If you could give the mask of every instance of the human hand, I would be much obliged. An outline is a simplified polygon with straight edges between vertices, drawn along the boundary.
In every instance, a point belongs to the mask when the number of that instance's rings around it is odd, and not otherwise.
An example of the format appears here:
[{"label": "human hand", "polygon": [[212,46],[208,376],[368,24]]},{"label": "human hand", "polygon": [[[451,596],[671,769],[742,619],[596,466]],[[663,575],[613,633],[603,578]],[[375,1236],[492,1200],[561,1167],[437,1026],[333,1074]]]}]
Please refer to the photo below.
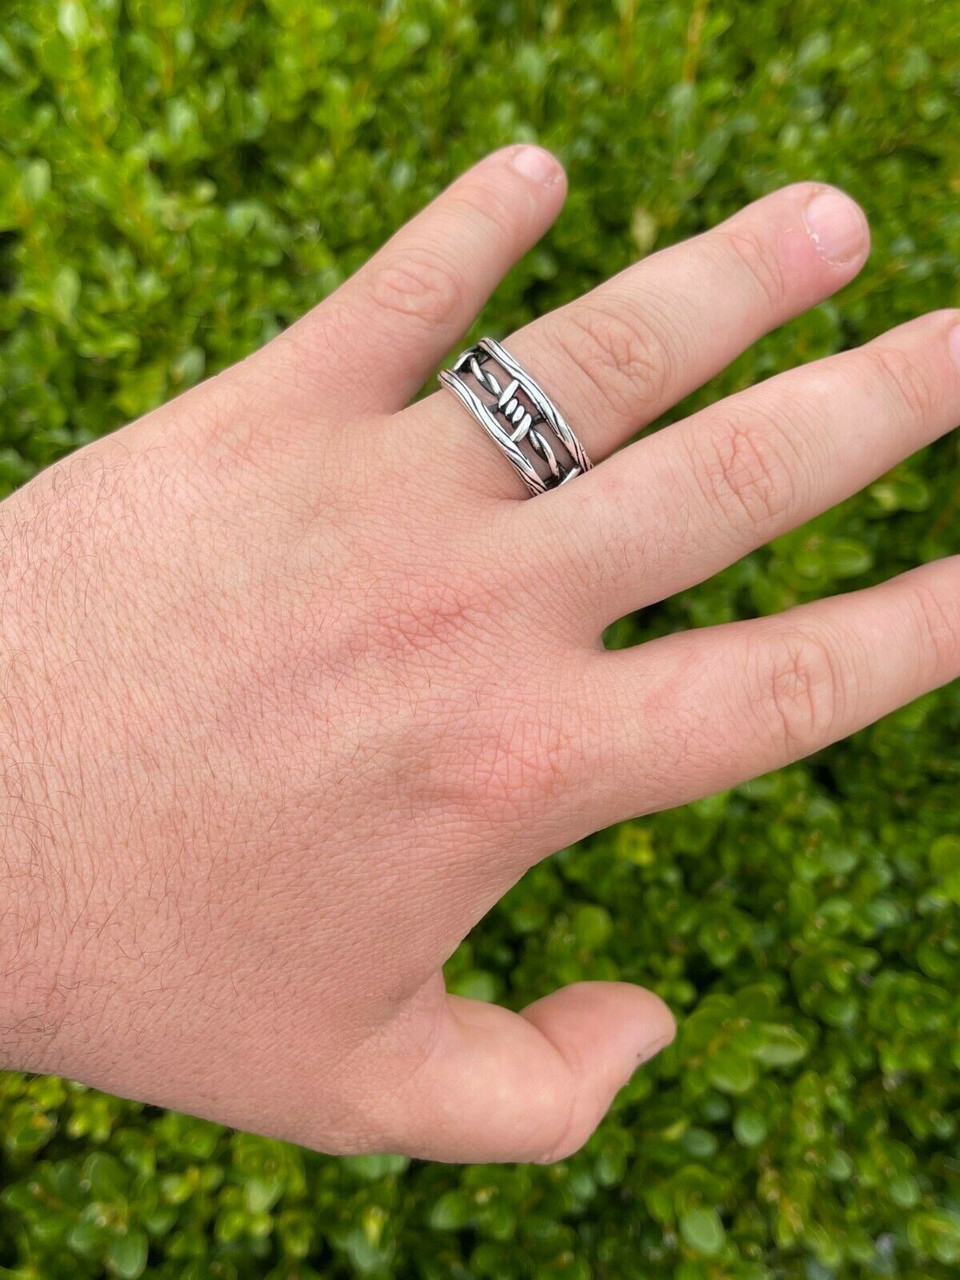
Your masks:
[{"label": "human hand", "polygon": [[[463,333],[500,277],[556,217],[565,191],[559,166],[537,148],[508,148],[471,169],[318,308],[253,357],[45,472],[0,507],[4,552],[3,813],[0,1051],[7,1066],[63,1073],[112,1091],[335,1152],[387,1150],[449,1160],[554,1159],[580,1146],[633,1069],[672,1037],[673,1018],[655,995],[622,983],[584,983],[547,996],[519,1014],[445,994],[440,967],[469,929],[531,864],[596,828],[712,792],[816,750],[960,672],[960,559],[931,564],[887,584],[773,617],[665,637],[629,651],[604,652],[600,634],[616,618],[687,587],[851,493],[960,418],[960,313],[934,312],[855,350],[780,375],[670,426],[533,502],[492,444],[448,393],[407,403]],[[834,190],[803,183],[771,194],[706,234],[660,253],[503,341],[556,401],[597,463],[766,331],[844,285],[865,261],[869,239],[862,213]]]}]

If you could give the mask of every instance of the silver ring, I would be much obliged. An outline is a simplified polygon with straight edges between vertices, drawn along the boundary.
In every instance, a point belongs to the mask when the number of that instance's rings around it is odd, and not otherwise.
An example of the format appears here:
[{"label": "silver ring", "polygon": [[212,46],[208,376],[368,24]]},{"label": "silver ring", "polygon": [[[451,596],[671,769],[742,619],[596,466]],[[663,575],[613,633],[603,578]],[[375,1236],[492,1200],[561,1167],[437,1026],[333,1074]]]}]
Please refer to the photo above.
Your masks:
[{"label": "silver ring", "polygon": [[[493,339],[485,337],[458,357],[451,368],[442,370],[438,375],[441,385],[452,391],[489,435],[521,477],[531,497],[558,486],[590,469],[592,464],[581,444],[559,411],[531,376]],[[480,391],[489,393],[491,400],[481,398]],[[475,387],[466,381],[465,374],[472,377]],[[499,376],[491,366],[500,366]]]}]

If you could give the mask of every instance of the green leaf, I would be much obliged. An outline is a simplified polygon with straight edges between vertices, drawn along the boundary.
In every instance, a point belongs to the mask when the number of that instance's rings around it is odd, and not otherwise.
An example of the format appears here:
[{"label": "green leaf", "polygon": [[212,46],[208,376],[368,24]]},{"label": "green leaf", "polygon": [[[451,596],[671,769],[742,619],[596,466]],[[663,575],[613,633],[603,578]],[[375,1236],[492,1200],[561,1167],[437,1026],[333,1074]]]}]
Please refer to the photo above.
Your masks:
[{"label": "green leaf", "polygon": [[866,572],[873,566],[873,556],[869,548],[862,542],[847,538],[833,538],[824,547],[824,557],[827,570],[832,578],[845,578],[857,576]]},{"label": "green leaf", "polygon": [[725,1093],[737,1095],[747,1093],[757,1081],[757,1070],[751,1059],[730,1048],[725,1048],[710,1057],[706,1064],[706,1075],[711,1084]]},{"label": "green leaf", "polygon": [[64,265],[57,273],[53,281],[51,297],[55,314],[65,324],[72,319],[79,299],[81,284],[79,274],[72,266]]},{"label": "green leaf", "polygon": [[148,1256],[148,1242],[146,1234],[141,1230],[133,1228],[124,1235],[116,1236],[112,1241],[107,1251],[106,1260],[108,1271],[119,1280],[138,1280],[145,1270]]},{"label": "green leaf", "polygon": [[451,993],[476,1000],[487,1002],[494,1001],[497,993],[496,980],[490,973],[479,970],[470,970],[449,981],[448,988]]},{"label": "green leaf", "polygon": [[908,1238],[922,1258],[931,1258],[947,1266],[953,1266],[960,1262],[960,1215],[956,1211],[934,1210],[912,1214],[908,1223]]},{"label": "green leaf", "polygon": [[402,1174],[409,1166],[410,1162],[407,1157],[394,1155],[367,1155],[363,1156],[345,1157],[342,1161],[343,1168],[350,1170],[366,1180],[375,1181],[388,1176]]},{"label": "green leaf", "polygon": [[458,1230],[466,1225],[472,1220],[474,1208],[462,1191],[458,1189],[446,1192],[438,1198],[431,1208],[429,1214],[429,1225],[435,1230],[445,1231]]},{"label": "green leaf", "polygon": [[57,24],[60,32],[71,46],[75,47],[81,44],[89,31],[89,21],[84,6],[80,0],[60,0],[57,13]]},{"label": "green leaf", "polygon": [[572,930],[578,945],[589,950],[595,950],[605,945],[611,935],[613,928],[610,912],[604,907],[593,904],[583,904],[578,906],[572,917]]},{"label": "green leaf", "polygon": [[790,1026],[766,1023],[761,1028],[762,1040],[751,1052],[754,1059],[768,1066],[786,1066],[795,1064],[808,1055],[809,1047],[803,1037]]},{"label": "green leaf", "polygon": [[737,1141],[742,1145],[749,1147],[757,1146],[767,1138],[768,1128],[766,1120],[762,1113],[751,1108],[742,1108],[734,1118],[733,1130]]},{"label": "green leaf", "polygon": [[715,1257],[720,1253],[725,1241],[725,1231],[719,1215],[715,1209],[706,1207],[694,1207],[682,1214],[679,1221],[680,1234],[688,1246],[698,1253],[706,1257]]}]

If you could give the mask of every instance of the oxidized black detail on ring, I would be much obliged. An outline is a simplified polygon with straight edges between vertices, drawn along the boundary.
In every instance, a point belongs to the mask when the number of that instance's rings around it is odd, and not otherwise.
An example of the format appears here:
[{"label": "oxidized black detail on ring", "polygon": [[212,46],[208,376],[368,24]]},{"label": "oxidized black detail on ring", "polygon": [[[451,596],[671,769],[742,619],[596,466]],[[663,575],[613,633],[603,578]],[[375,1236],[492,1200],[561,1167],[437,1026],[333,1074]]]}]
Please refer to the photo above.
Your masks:
[{"label": "oxidized black detail on ring", "polygon": [[440,371],[439,381],[456,395],[502,451],[522,478],[531,496],[556,487],[590,469],[592,465],[583,448],[561,414],[530,375],[493,339],[486,337],[458,357],[451,368]]}]

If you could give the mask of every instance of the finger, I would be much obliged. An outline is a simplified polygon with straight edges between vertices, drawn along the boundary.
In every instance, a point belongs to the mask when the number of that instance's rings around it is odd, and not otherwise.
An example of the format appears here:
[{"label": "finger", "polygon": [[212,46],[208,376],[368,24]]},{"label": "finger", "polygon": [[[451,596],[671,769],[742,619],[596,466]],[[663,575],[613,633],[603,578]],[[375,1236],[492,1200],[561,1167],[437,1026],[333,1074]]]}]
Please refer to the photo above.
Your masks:
[{"label": "finger", "polygon": [[[576,527],[579,539],[564,543],[576,558],[572,579],[591,583],[585,609],[582,596],[577,608],[590,635],[614,619],[701,581],[743,555],[851,495],[904,458],[958,425],[960,414],[960,310],[931,313],[896,328],[860,348],[802,366],[758,384],[630,446],[616,459],[561,489],[535,513],[547,527],[538,534],[547,545],[561,545],[564,531]],[[530,538],[526,521],[517,538]]]},{"label": "finger", "polygon": [[610,808],[602,815],[608,823],[634,813],[678,805],[799,759],[857,730],[924,693],[960,676],[960,555],[923,566],[876,587],[804,605],[775,616],[671,635],[634,649],[595,655],[593,662],[594,697],[611,744],[607,773]]},{"label": "finger", "polygon": [[[854,276],[868,255],[869,236],[865,215],[849,197],[833,188],[806,182],[781,189],[755,202],[711,230],[645,259],[573,302],[536,321],[503,341],[508,351],[523,364],[559,408],[595,462],[606,455],[636,431],[713,376],[761,335],[837,290]],[[477,484],[477,466],[500,477],[500,493],[522,494],[522,484],[479,428],[453,430],[449,393],[441,392],[409,411],[424,415],[429,438],[443,448],[459,483],[466,472]]]},{"label": "finger", "polygon": [[559,162],[548,152],[536,146],[515,146],[491,154],[465,173],[400,230],[355,274],[332,295],[263,350],[264,358],[290,363],[299,378],[324,391],[326,408],[390,412],[407,404],[454,343],[458,342],[507,270],[544,234],[559,212],[565,195],[565,175]]},{"label": "finger", "polygon": [[554,1161],[574,1152],[588,1139],[633,1071],[673,1039],[676,1025],[666,1005],[649,991],[622,982],[585,982],[566,987],[528,1006],[520,1015],[484,1002],[451,996],[433,1052],[399,1098],[400,1127],[393,1146],[425,1158],[452,1161]]}]

